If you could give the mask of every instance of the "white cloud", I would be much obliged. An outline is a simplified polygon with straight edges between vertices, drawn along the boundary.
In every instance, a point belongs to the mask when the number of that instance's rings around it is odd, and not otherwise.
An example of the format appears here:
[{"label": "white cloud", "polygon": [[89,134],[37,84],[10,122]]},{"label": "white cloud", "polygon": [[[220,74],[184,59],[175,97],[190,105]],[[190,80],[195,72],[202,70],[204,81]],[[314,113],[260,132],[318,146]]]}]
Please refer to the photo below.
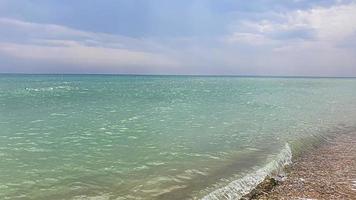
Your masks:
[{"label": "white cloud", "polygon": [[356,32],[356,4],[350,4],[348,5],[339,5],[328,8],[315,8],[308,11],[298,11],[292,15],[287,17],[289,18],[288,24],[292,27],[298,24],[302,24],[307,27],[315,31],[317,40],[325,40],[338,41],[348,37],[352,35]]},{"label": "white cloud", "polygon": [[7,29],[11,31],[17,32],[21,32],[24,34],[30,34],[33,36],[37,35],[39,37],[62,37],[69,36],[74,37],[72,36],[81,37],[92,37],[96,34],[92,33],[73,29],[63,26],[52,24],[41,24],[28,22],[9,18],[0,18],[0,27],[3,29]]},{"label": "white cloud", "polygon": [[[20,71],[28,65],[37,66],[38,63],[43,63],[42,68],[54,66],[50,71],[56,71],[55,65],[77,68],[76,72],[85,72],[91,69],[96,72],[103,70],[109,72],[135,72],[186,74],[229,74],[290,75],[356,75],[356,15],[356,3],[344,4],[340,3],[329,7],[315,7],[311,9],[291,11],[287,13],[270,13],[268,18],[252,21],[240,20],[230,34],[207,38],[201,37],[197,38],[193,37],[181,38],[174,37],[156,38],[134,38],[108,34],[89,32],[52,24],[42,24],[26,22],[12,19],[0,19],[0,57],[11,58],[13,62],[21,61]],[[310,37],[303,36],[303,32],[311,33]]]},{"label": "white cloud", "polygon": [[78,44],[74,42],[68,41],[61,42],[60,44],[64,44],[58,46],[59,43],[51,41],[51,43],[57,46],[47,46],[23,44],[4,43],[0,43],[0,52],[17,58],[33,60],[51,61],[56,63],[71,64],[83,64],[95,66],[100,66],[104,67],[121,65],[126,66],[138,66],[151,65],[155,67],[172,67],[177,66],[177,63],[171,61],[163,56],[156,54],[144,52],[125,50],[127,49],[119,49],[95,47],[90,47]]},{"label": "white cloud", "polygon": [[263,34],[267,37],[274,34],[299,30],[303,31],[312,31],[314,34],[314,40],[318,40],[336,42],[352,36],[356,31],[356,3],[350,3],[352,4],[336,5],[326,8],[322,7],[318,7],[307,10],[298,10],[287,13],[276,13],[277,19],[275,20],[245,21],[241,25],[248,28],[253,33]]},{"label": "white cloud", "polygon": [[44,41],[55,40],[59,40],[63,41],[67,40],[71,41],[75,41],[84,45],[114,48],[122,48],[134,50],[156,51],[165,47],[147,38],[135,38],[118,35],[85,31],[75,29],[64,26],[53,24],[43,24],[23,21],[15,19],[5,18],[0,18],[0,43],[1,39],[15,37],[15,39],[19,39],[28,43],[34,43]]},{"label": "white cloud", "polygon": [[[230,64],[240,65],[241,61],[241,57],[246,60],[245,65],[251,66],[250,70],[258,74],[282,74],[305,75],[356,75],[356,3],[348,4],[336,4],[330,7],[316,7],[306,10],[297,10],[286,13],[272,13],[270,19],[264,19],[253,21],[241,20],[235,26],[235,31],[224,37],[224,41],[235,48],[230,48],[230,55],[226,57]],[[249,44],[249,48],[241,48],[241,45],[245,46]]]},{"label": "white cloud", "polygon": [[0,37],[0,54],[9,57],[31,61],[42,61],[45,63],[86,66],[99,66],[103,69],[107,68],[112,69],[123,67],[127,69],[127,67],[136,68],[141,68],[148,65],[152,70],[158,69],[171,68],[176,68],[179,64],[175,59],[161,52],[161,46],[148,40],[138,39],[115,35],[100,33],[86,32],[62,26],[50,24],[42,24],[26,22],[18,20],[4,18],[0,18],[0,33],[5,34],[9,37],[13,35],[21,38],[14,38],[22,42],[16,42],[1,41],[1,38],[7,37]]}]

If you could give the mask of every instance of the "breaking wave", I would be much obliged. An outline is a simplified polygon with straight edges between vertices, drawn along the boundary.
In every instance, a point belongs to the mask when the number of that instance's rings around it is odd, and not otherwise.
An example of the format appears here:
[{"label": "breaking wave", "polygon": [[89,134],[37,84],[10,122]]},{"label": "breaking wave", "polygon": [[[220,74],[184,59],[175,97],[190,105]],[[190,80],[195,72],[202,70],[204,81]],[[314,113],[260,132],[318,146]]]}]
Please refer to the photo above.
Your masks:
[{"label": "breaking wave", "polygon": [[214,191],[202,198],[202,200],[218,200],[225,199],[230,200],[235,199],[239,199],[250,192],[260,184],[266,177],[275,173],[280,173],[286,165],[292,164],[292,151],[289,144],[287,143],[280,153],[277,155],[276,159],[270,162],[262,168],[252,173],[250,173],[241,178],[231,182],[225,186]]}]

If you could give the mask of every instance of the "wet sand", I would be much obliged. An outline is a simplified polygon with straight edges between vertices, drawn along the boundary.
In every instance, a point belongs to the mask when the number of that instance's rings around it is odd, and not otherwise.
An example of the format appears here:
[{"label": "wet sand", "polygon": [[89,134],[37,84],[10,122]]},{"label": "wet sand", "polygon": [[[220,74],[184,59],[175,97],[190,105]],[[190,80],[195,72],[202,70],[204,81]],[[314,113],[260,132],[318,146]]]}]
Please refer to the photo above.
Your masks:
[{"label": "wet sand", "polygon": [[351,131],[353,132],[341,134],[331,140],[326,142],[316,149],[297,158],[291,166],[286,169],[287,175],[284,180],[280,180],[271,178],[266,179],[263,183],[250,194],[243,199],[259,199],[263,200],[268,199],[303,200],[326,199],[345,199],[356,200],[356,131]]}]

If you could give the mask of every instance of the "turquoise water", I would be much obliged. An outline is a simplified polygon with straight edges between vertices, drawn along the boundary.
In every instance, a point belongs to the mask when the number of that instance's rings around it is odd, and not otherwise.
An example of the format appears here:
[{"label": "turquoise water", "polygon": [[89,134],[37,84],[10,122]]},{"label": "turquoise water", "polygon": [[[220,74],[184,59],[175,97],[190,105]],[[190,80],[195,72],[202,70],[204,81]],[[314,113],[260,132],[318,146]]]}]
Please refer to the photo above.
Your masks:
[{"label": "turquoise water", "polygon": [[356,79],[316,78],[259,78],[223,77],[155,76],[64,75],[0,75],[0,199],[101,199],[219,199],[237,197],[251,186],[272,168],[290,161],[290,146],[296,141],[322,135],[335,128],[354,126],[356,122]]}]

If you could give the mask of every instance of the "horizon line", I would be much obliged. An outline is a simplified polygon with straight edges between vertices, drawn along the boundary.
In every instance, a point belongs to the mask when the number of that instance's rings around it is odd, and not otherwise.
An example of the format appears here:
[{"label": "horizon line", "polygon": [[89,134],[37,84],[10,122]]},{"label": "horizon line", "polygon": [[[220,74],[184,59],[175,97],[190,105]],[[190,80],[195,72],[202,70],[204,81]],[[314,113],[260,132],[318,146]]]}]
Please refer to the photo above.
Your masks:
[{"label": "horizon line", "polygon": [[239,74],[234,74],[230,75],[224,74],[157,74],[131,73],[32,73],[16,72],[14,73],[0,72],[0,75],[96,75],[117,76],[181,76],[202,77],[254,77],[258,78],[259,77],[264,78],[262,77],[269,78],[356,78],[356,76],[338,76],[306,75],[261,75]]},{"label": "horizon line", "polygon": [[86,75],[91,76],[89,75],[98,76],[102,75],[107,76],[181,76],[202,77],[237,77],[244,78],[242,77],[251,78],[304,78],[356,78],[356,76],[329,76],[307,75],[262,75],[240,74],[231,74],[233,75],[225,74],[159,74],[129,73],[34,73],[14,72],[10,73],[4,72],[0,72],[0,75],[52,75],[56,76],[65,75]]}]

